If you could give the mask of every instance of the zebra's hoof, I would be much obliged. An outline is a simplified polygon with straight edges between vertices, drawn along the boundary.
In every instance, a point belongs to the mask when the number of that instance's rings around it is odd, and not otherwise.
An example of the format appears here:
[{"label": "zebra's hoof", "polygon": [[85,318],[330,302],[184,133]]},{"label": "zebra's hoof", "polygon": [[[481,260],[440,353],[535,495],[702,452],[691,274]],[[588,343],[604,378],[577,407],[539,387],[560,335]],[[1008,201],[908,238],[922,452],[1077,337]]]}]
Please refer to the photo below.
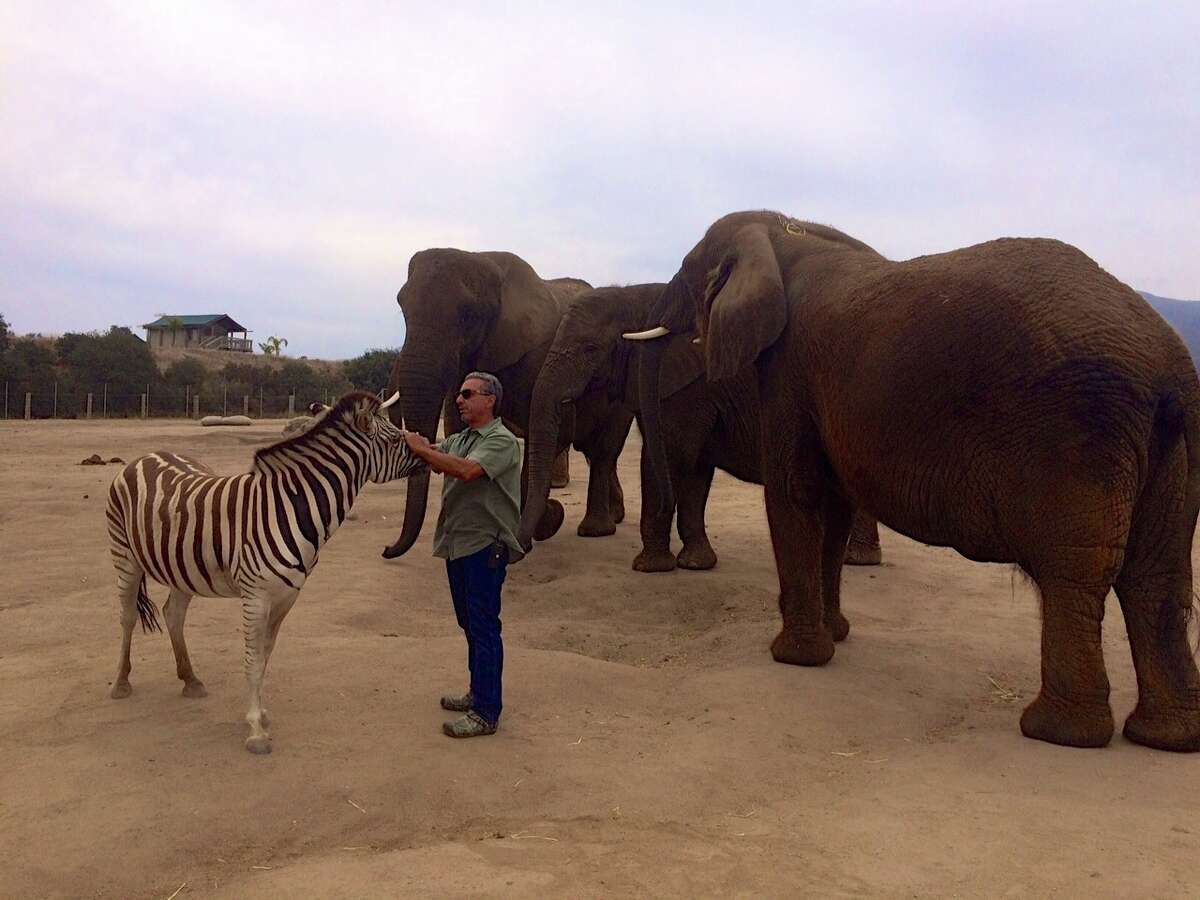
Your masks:
[{"label": "zebra's hoof", "polygon": [[193,699],[202,698],[207,696],[207,690],[202,682],[197,680],[185,683],[182,692],[182,696]]},{"label": "zebra's hoof", "polygon": [[257,755],[269,754],[272,750],[270,738],[265,736],[247,738],[245,742],[245,748],[250,752]]},{"label": "zebra's hoof", "polygon": [[126,681],[124,682],[118,682],[114,684],[109,695],[113,699],[121,699],[129,697],[132,691],[130,683]]}]

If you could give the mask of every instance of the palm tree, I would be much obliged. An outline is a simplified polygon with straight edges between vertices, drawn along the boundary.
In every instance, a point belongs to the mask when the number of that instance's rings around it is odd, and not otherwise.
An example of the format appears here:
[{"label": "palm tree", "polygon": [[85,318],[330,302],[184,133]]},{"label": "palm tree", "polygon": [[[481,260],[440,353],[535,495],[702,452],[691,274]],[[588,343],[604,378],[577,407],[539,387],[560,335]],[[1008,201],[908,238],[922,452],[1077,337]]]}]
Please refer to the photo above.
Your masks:
[{"label": "palm tree", "polygon": [[172,336],[172,347],[176,346],[176,332],[184,327],[184,321],[179,315],[169,315],[162,313],[158,313],[164,326],[170,329]]},{"label": "palm tree", "polygon": [[288,345],[287,339],[275,336],[269,336],[265,342],[260,342],[259,345],[265,355],[277,357],[281,355],[281,348]]}]

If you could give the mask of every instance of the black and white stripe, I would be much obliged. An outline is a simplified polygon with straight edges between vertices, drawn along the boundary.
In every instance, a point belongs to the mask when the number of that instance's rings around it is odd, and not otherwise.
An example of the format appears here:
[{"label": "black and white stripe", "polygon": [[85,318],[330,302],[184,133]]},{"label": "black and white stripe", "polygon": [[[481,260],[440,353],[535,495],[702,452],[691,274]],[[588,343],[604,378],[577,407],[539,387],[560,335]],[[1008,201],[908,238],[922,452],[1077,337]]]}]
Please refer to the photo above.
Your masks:
[{"label": "black and white stripe", "polygon": [[355,391],[321,414],[312,429],[257,451],[250,473],[221,477],[200,462],[164,451],[141,457],[125,467],[111,485],[107,513],[111,553],[117,571],[123,633],[120,666],[112,695],[128,696],[132,629],[140,615],[144,628],[158,628],[157,611],[145,591],[146,576],[171,588],[164,612],[186,696],[203,696],[204,688],[192,670],[183,639],[183,621],[192,595],[241,597],[245,627],[246,669],[251,692],[247,748],[261,753],[270,749],[261,711],[261,679],[281,622],[316,564],[321,551],[348,514],[366,481],[383,482],[411,475],[424,465],[409,449],[400,431],[387,419],[384,403],[370,394]]}]

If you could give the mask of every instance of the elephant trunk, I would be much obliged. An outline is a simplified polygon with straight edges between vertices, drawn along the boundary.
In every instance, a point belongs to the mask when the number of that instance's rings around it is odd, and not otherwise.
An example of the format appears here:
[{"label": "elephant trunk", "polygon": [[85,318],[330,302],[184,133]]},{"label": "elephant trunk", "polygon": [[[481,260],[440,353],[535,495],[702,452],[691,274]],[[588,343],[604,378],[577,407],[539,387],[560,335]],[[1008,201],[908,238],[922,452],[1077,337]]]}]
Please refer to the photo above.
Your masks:
[{"label": "elephant trunk", "polygon": [[675,505],[664,438],[661,425],[661,398],[659,390],[661,368],[666,346],[664,338],[647,342],[639,348],[638,365],[638,403],[644,448],[649,460],[652,475],[658,488],[659,506],[657,512],[661,515],[670,515]]},{"label": "elephant trunk", "polygon": [[[660,376],[669,336],[638,342],[638,405],[641,416],[639,423],[643,433],[644,450],[648,455],[652,474],[659,489],[659,515],[669,515],[673,512],[675,503],[668,464],[664,436],[662,430]],[[645,323],[646,328],[663,327],[672,335],[684,335],[696,332],[695,310],[685,284],[678,273],[665,287],[655,303]]]},{"label": "elephant trunk", "polygon": [[[401,400],[388,410],[395,424],[400,425],[401,421],[408,430],[418,432],[431,441],[436,441],[438,421],[444,397],[448,390],[449,381],[438,376],[420,375],[408,367],[398,364],[394,371],[395,385],[401,392]],[[384,549],[382,556],[388,559],[397,558],[407,552],[420,536],[426,512],[430,479],[430,473],[426,470],[408,479],[404,519],[401,532],[396,541]],[[395,412],[398,406],[403,412]]]},{"label": "elephant trunk", "polygon": [[545,512],[549,494],[554,460],[560,450],[560,437],[563,430],[564,405],[578,397],[587,383],[588,372],[578,372],[560,358],[548,360],[539,375],[530,406],[530,424],[526,434],[527,448],[527,489],[518,537],[523,547],[527,549],[531,546],[535,531]]}]

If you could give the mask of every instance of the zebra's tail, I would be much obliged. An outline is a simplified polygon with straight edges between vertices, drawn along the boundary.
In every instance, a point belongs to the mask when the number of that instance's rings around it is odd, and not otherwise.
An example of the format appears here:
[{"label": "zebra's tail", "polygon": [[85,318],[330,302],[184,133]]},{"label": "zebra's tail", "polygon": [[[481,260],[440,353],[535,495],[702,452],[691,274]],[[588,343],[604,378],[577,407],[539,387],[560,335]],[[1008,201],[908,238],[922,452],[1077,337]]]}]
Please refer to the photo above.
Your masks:
[{"label": "zebra's tail", "polygon": [[147,593],[145,575],[143,574],[138,586],[137,605],[137,611],[142,624],[143,632],[156,631],[162,631],[158,618],[158,609]]}]

